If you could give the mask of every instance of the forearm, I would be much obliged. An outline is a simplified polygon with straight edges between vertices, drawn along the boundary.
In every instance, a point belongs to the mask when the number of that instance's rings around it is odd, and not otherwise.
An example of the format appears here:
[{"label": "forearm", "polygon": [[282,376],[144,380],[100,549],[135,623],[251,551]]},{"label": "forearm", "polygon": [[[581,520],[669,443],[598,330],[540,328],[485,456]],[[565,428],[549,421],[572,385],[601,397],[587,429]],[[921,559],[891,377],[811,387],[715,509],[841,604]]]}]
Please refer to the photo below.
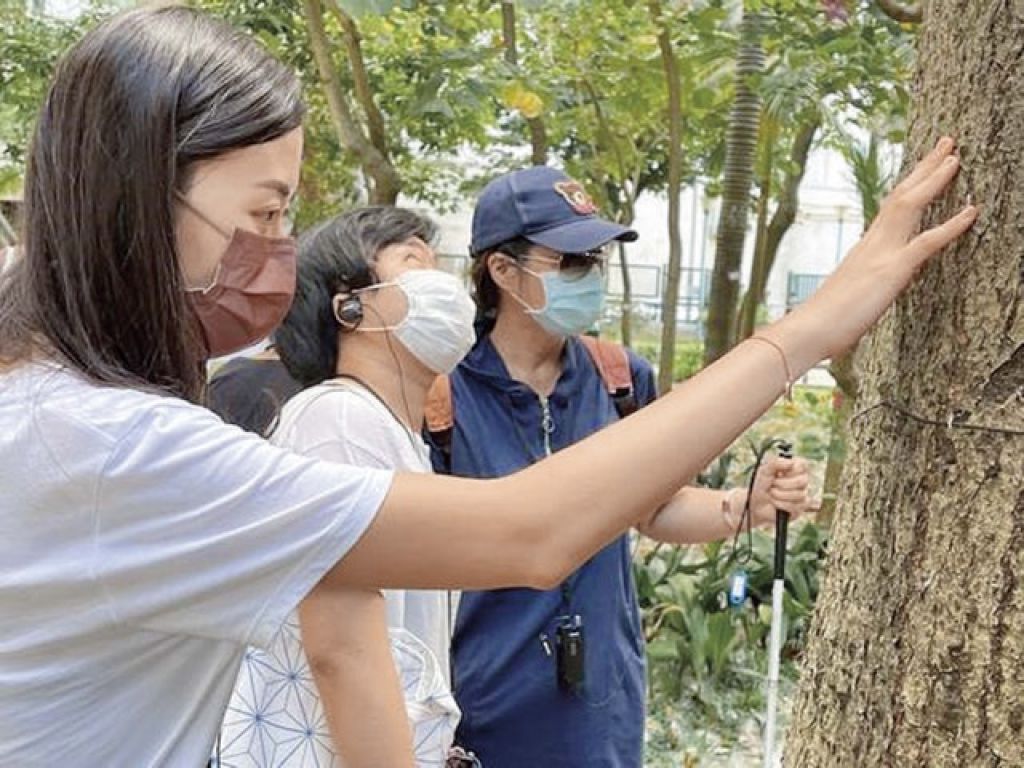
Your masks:
[{"label": "forearm", "polygon": [[[545,587],[555,582],[651,510],[662,505],[726,447],[782,394],[786,382],[778,352],[764,343],[744,343],[668,395],[622,421],[534,466],[507,478],[490,481],[399,475],[371,528],[335,570],[334,577],[348,583],[377,586],[490,588],[520,585]],[[785,346],[805,351],[791,354],[789,366],[798,376],[819,358],[799,323],[782,321],[772,330]]]},{"label": "forearm", "polygon": [[764,331],[783,352],[762,341],[748,341],[653,404],[559,454],[505,480],[473,483],[400,475],[370,528],[330,577],[357,584],[483,588],[520,585],[545,586],[556,584],[589,556],[651,510],[660,507],[763,413],[783,392],[786,374],[796,379],[818,361],[853,344],[880,317],[930,257],[970,228],[978,213],[971,205],[939,226],[913,237],[925,208],[948,186],[958,169],[951,140],[945,138],[888,196],[866,235],[811,298]]},{"label": "forearm", "polygon": [[723,501],[730,499],[732,510],[741,510],[746,494],[745,490],[725,491],[692,487],[683,489],[647,519],[642,521],[637,527],[640,532],[655,540],[673,544],[691,544],[715,541],[730,536],[735,532],[722,510]]},{"label": "forearm", "polygon": [[335,750],[347,768],[375,768],[379,766],[413,766],[412,734],[390,648],[383,595],[374,590],[333,589],[321,584],[304,600],[299,611],[303,643],[322,704]]}]

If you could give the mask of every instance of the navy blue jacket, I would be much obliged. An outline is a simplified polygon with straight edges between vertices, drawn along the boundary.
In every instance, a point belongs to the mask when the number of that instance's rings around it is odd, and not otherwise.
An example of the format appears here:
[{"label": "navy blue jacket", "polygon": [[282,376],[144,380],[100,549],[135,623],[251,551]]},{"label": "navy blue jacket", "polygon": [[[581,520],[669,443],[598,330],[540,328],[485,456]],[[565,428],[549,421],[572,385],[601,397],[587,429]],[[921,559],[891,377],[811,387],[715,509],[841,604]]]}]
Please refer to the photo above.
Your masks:
[{"label": "navy blue jacket", "polygon": [[[463,712],[457,742],[477,753],[485,768],[633,768],[641,767],[645,706],[643,641],[627,536],[622,536],[588,561],[557,590],[511,589],[463,593],[453,636],[452,657],[455,696]],[[563,355],[563,371],[547,403],[548,431],[544,430],[545,403],[527,386],[511,378],[489,338],[483,337],[450,377],[455,421],[449,457],[434,447],[435,470],[465,477],[486,478],[507,475],[580,440],[619,418],[586,349],[577,339],[570,339]],[[545,648],[544,635],[552,652],[558,616],[580,614],[585,634],[585,680],[581,692],[567,693],[558,688],[554,656]],[[630,353],[634,390],[639,406],[655,399],[654,375],[648,362]],[[572,516],[565,515],[563,525],[573,525]]]}]

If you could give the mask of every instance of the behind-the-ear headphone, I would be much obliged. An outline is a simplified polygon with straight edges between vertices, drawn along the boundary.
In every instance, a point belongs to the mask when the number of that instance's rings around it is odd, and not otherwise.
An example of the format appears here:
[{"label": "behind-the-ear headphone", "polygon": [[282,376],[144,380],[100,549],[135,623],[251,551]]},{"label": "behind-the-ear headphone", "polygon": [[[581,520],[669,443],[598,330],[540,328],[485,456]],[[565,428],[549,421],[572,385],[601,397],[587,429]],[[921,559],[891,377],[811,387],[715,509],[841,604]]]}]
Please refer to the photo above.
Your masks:
[{"label": "behind-the-ear headphone", "polygon": [[334,315],[339,325],[348,330],[353,330],[359,326],[364,317],[364,311],[362,302],[360,296],[353,294],[345,296],[341,295],[335,295],[333,302]]}]

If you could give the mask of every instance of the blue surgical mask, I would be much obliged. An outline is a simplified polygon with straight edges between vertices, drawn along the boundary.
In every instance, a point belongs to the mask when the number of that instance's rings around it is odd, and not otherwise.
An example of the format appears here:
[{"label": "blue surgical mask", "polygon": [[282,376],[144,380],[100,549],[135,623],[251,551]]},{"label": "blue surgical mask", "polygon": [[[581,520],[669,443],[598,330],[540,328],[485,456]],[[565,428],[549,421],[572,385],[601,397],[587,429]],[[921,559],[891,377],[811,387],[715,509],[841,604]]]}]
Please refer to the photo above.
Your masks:
[{"label": "blue surgical mask", "polygon": [[573,336],[590,329],[600,317],[604,302],[604,286],[601,271],[594,267],[582,278],[568,280],[558,271],[540,273],[521,267],[526,272],[541,280],[545,295],[545,305],[539,309],[530,309],[520,297],[515,297],[547,332],[557,336]]}]

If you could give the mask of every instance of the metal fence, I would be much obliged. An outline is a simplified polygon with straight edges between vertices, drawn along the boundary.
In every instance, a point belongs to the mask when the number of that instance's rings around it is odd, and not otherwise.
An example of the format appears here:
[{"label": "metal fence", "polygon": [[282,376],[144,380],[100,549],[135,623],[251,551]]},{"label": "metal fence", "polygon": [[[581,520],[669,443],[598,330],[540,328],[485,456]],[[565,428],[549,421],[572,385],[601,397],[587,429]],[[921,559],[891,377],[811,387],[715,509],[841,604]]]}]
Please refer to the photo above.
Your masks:
[{"label": "metal fence", "polygon": [[802,303],[813,294],[828,275],[789,272],[787,279],[786,312]]}]

